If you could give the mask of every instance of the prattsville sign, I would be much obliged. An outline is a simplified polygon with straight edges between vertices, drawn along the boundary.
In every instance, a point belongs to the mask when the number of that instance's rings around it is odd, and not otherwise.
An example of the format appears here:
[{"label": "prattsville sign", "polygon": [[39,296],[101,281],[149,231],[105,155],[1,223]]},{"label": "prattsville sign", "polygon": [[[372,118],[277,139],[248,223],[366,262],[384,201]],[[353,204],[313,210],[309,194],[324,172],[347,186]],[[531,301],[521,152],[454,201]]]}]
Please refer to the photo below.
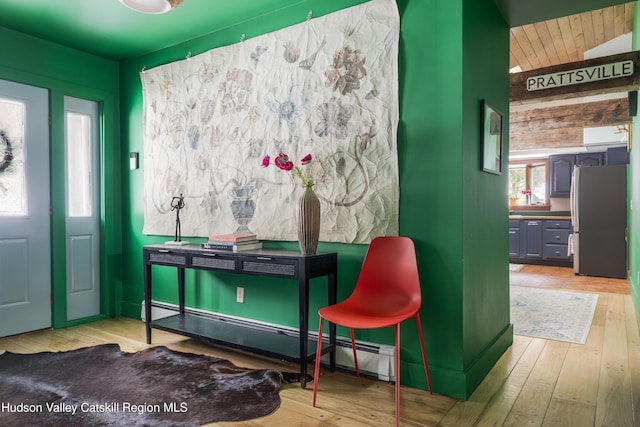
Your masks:
[{"label": "prattsville sign", "polygon": [[557,99],[565,99],[606,93],[636,91],[640,86],[640,51],[634,51],[625,53],[547,67],[518,73],[514,73],[510,75],[511,82],[510,101],[515,102],[537,101],[543,98],[548,100]]},{"label": "prattsville sign", "polygon": [[588,67],[543,75],[529,77],[527,80],[527,90],[532,91],[584,83],[609,79],[632,75],[634,71],[634,63],[630,60],[625,61]]}]

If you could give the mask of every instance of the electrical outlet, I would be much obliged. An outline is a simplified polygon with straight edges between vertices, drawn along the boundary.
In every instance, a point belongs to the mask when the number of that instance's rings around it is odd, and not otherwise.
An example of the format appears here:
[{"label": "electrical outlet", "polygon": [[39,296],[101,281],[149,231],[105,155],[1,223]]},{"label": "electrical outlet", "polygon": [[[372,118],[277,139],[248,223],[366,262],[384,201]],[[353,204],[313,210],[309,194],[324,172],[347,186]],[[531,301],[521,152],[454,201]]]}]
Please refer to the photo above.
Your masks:
[{"label": "electrical outlet", "polygon": [[237,287],[237,292],[236,301],[239,303],[244,303],[244,288],[242,287]]}]

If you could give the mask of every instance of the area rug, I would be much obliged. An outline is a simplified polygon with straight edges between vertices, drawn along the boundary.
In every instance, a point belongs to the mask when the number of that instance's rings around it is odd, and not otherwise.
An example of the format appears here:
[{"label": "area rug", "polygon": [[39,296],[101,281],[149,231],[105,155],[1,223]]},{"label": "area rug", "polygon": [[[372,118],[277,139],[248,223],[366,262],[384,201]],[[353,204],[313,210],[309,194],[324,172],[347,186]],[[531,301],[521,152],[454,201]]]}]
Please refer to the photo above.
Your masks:
[{"label": "area rug", "polygon": [[226,360],[208,356],[177,352],[161,346],[146,349],[136,353],[123,353],[117,344],[106,344],[64,352],[48,352],[33,354],[16,354],[9,352],[0,355],[0,425],[8,426],[194,426],[221,421],[243,421],[267,415],[279,408],[280,372],[272,370],[256,370],[238,367]]},{"label": "area rug", "polygon": [[528,287],[510,286],[511,310],[511,319],[514,329],[514,334],[535,337],[581,344],[585,343],[591,326],[598,299],[598,295],[592,294],[542,289]]},{"label": "area rug", "polygon": [[521,264],[511,264],[510,262],[509,266],[509,270],[512,271],[520,271],[522,269],[523,265]]}]

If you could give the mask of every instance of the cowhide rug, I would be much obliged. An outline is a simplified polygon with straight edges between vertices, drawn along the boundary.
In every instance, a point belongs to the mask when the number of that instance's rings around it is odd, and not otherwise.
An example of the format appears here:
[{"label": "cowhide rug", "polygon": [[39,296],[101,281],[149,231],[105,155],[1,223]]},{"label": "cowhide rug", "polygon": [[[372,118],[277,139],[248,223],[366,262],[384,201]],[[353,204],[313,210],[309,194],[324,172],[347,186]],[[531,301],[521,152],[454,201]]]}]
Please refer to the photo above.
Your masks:
[{"label": "cowhide rug", "polygon": [[161,346],[146,349],[136,353],[123,353],[117,344],[107,344],[64,352],[48,352],[33,354],[16,354],[9,352],[0,355],[0,426],[193,426],[220,421],[239,421],[268,415],[279,407],[280,372],[272,370],[254,370],[235,366],[226,360],[208,356],[177,352]]}]

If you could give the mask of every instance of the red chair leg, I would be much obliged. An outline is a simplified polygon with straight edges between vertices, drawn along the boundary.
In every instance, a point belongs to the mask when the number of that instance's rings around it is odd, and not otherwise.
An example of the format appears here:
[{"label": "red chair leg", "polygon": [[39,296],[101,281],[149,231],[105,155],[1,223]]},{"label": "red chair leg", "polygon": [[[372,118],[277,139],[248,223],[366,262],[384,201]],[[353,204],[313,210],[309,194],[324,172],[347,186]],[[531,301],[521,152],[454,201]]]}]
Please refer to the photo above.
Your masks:
[{"label": "red chair leg", "polygon": [[400,427],[400,322],[396,326],[396,344],[395,367],[395,396],[396,418],[396,427]]},{"label": "red chair leg", "polygon": [[430,375],[425,348],[423,332],[421,324],[420,317],[418,313],[416,313],[416,319],[419,339],[420,341],[422,355],[425,372],[429,391],[432,395],[432,388]]},{"label": "red chair leg", "polygon": [[315,365],[314,377],[313,400],[313,406],[316,407],[316,398],[319,378],[320,368],[320,361],[322,349],[322,337],[323,323],[323,319],[320,315],[320,318],[318,332],[318,337],[316,354]]},{"label": "red chair leg", "polygon": [[356,377],[359,377],[359,369],[357,359],[357,354],[356,349],[354,336],[354,332],[353,328],[350,328],[350,333],[352,348],[354,360]]}]

